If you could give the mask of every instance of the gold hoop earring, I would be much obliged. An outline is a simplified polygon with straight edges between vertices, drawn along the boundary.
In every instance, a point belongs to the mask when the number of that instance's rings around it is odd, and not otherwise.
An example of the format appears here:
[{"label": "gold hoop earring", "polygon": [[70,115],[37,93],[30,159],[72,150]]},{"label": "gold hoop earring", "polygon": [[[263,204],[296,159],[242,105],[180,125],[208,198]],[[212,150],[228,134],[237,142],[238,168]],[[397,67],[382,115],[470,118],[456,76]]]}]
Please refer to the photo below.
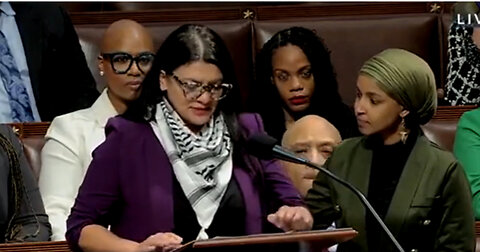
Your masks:
[{"label": "gold hoop earring", "polygon": [[99,75],[102,76],[104,76],[104,71],[99,71]]},{"label": "gold hoop earring", "polygon": [[400,126],[401,127],[400,132],[401,140],[403,144],[407,144],[406,143],[408,136],[409,133],[406,127],[405,126],[405,120],[402,116],[402,120]]}]

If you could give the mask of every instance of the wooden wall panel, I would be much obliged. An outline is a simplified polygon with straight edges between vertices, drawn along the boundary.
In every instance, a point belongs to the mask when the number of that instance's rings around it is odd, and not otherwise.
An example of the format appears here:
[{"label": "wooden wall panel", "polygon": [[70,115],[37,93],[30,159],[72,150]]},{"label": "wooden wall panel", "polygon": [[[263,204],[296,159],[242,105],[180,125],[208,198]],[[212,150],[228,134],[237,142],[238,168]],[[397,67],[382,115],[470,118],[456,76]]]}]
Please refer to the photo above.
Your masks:
[{"label": "wooden wall panel", "polygon": [[272,20],[301,17],[315,17],[361,15],[398,14],[429,13],[449,13],[453,3],[433,2],[352,2],[344,3],[340,2],[294,3],[274,3],[268,2],[260,3],[236,2],[224,3],[135,3],[94,3],[83,2],[85,3],[62,3],[69,12],[74,24],[106,24],[122,18],[127,18],[142,22],[186,22],[191,21],[253,19],[260,20]]}]

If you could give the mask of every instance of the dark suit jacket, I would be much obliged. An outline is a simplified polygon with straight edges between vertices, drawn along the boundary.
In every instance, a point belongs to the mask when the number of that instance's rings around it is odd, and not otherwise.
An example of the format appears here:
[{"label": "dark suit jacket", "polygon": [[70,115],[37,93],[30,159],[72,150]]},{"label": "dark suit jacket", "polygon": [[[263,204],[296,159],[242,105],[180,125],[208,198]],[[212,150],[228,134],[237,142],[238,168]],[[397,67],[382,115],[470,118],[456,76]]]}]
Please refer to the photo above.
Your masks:
[{"label": "dark suit jacket", "polygon": [[[421,134],[416,141],[399,180],[384,221],[406,251],[410,251],[414,249],[418,251],[474,251],[475,243],[474,221],[470,190],[469,185],[462,167],[449,152],[440,149]],[[314,217],[314,228],[326,228],[336,219],[336,227],[354,227],[360,234],[352,241],[340,244],[337,251],[368,251],[366,240],[365,208],[354,194],[343,186],[326,178],[320,172],[306,198],[307,203]],[[365,136],[346,140],[336,149],[326,164],[331,171],[348,181],[366,195],[368,190],[371,165],[373,150],[369,148]],[[384,233],[378,233],[378,242],[383,251],[397,251]]]},{"label": "dark suit jacket", "polygon": [[42,121],[50,121],[56,116],[91,106],[100,93],[96,89],[94,79],[88,67],[76,33],[69,17],[65,10],[56,4],[48,3],[17,3],[10,3],[16,13],[15,17],[24,48],[32,87],[38,109]]},{"label": "dark suit jacket", "polygon": [[[14,230],[18,230],[11,241],[45,241],[49,240],[51,233],[51,227],[48,221],[48,217],[45,212],[43,204],[36,181],[24,154],[20,141],[14,134],[12,130],[6,125],[0,125],[0,134],[6,137],[10,142],[18,156],[19,164],[22,175],[23,185],[25,192],[21,203],[20,210],[17,215],[13,220]],[[0,241],[4,242],[4,235],[9,221],[12,217],[15,209],[12,203],[14,194],[10,189],[11,177],[11,170],[9,164],[9,159],[4,148],[0,146]],[[33,235],[37,230],[39,231],[37,235]],[[38,224],[35,216],[35,214],[38,219]]]}]

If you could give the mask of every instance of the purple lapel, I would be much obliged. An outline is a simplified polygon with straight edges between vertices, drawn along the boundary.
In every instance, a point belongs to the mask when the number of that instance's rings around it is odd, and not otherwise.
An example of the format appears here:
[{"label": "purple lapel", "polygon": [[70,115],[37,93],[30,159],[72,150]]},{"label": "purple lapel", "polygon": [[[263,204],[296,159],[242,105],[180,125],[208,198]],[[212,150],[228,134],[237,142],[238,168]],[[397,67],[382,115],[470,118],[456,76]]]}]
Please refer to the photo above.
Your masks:
[{"label": "purple lapel", "polygon": [[152,219],[152,223],[161,223],[162,231],[170,231],[174,229],[174,220],[173,181],[172,182],[173,175],[173,168],[163,147],[158,140],[149,124],[145,130],[153,136],[148,138],[144,149],[145,153],[145,157],[155,157],[153,158],[146,158],[149,175],[146,179],[151,180],[150,184],[155,185],[151,187],[150,198],[152,209],[162,209],[163,212],[153,213]]},{"label": "purple lapel", "polygon": [[246,212],[245,220],[246,224],[246,230],[245,230],[247,234],[254,234],[262,232],[262,222],[263,224],[262,216],[261,207],[259,199],[259,193],[257,188],[253,185],[253,181],[250,175],[243,169],[235,165],[233,174],[237,180],[245,202]]}]

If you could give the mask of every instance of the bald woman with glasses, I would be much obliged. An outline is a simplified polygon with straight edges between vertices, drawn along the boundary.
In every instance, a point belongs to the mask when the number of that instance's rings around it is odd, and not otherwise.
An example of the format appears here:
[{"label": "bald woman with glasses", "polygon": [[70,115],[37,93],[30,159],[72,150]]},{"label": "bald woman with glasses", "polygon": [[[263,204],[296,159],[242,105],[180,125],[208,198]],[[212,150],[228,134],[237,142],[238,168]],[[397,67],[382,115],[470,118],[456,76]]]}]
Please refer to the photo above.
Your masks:
[{"label": "bald woman with glasses", "polygon": [[278,163],[272,160],[261,160],[249,155],[244,148],[244,142],[249,135],[264,130],[260,117],[254,114],[238,114],[237,110],[240,99],[239,87],[233,73],[233,64],[224,42],[214,31],[202,25],[183,25],[169,35],[158,51],[151,70],[144,81],[141,95],[122,116],[111,119],[106,127],[107,138],[94,152],[94,157],[86,175],[67,223],[67,240],[73,251],[168,251],[194,239],[205,239],[217,236],[232,236],[268,232],[275,228],[279,231],[311,229],[312,217],[304,205],[299,194],[282,170]]},{"label": "bald woman with glasses", "polygon": [[91,152],[105,140],[104,129],[108,119],[125,112],[130,103],[139,97],[141,89],[141,84],[146,74],[150,69],[154,57],[153,50],[153,42],[151,36],[144,27],[132,20],[120,20],[111,24],[104,33],[101,46],[101,54],[98,58],[98,64],[100,75],[106,78],[107,86],[95,103],[89,108],[60,116],[56,117],[52,122],[45,137],[46,143],[42,151],[42,166],[39,181],[40,191],[44,201],[46,211],[49,216],[53,232],[52,240],[65,240],[66,221],[74,202],[77,192],[92,158]]}]

